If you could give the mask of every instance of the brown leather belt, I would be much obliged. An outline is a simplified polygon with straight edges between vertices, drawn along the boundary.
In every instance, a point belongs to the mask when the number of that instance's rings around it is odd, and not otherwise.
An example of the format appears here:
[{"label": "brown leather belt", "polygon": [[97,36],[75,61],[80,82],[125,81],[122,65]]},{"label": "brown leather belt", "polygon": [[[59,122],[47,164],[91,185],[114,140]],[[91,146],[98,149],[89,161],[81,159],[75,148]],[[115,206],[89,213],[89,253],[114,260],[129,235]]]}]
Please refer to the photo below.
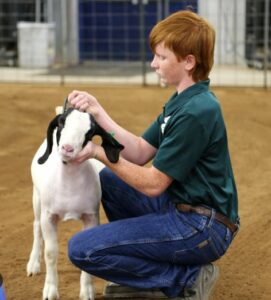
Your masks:
[{"label": "brown leather belt", "polygon": [[[192,212],[209,217],[211,217],[212,211],[211,209],[203,206],[194,206],[187,204],[176,204],[176,208],[181,212],[185,213]],[[228,227],[231,232],[234,233],[237,231],[238,227],[237,225],[233,223],[226,217],[220,213],[216,212],[215,215],[214,219]]]}]

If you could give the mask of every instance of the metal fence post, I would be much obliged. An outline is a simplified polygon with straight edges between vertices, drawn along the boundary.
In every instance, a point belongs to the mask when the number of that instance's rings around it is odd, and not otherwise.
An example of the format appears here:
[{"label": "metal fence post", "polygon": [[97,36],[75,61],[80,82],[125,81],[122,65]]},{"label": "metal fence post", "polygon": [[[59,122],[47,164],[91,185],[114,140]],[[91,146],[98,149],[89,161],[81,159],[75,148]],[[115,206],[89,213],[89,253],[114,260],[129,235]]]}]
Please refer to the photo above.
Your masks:
[{"label": "metal fence post", "polygon": [[35,22],[41,22],[41,0],[36,0],[35,3]]},{"label": "metal fence post", "polygon": [[53,11],[53,0],[47,0],[47,14],[46,18],[48,23],[52,23],[54,22]]},{"label": "metal fence post", "polygon": [[170,0],[165,0],[164,7],[164,17],[167,17],[169,15],[170,11],[169,6],[170,8],[170,2],[169,4]]},{"label": "metal fence post", "polygon": [[265,0],[265,10],[264,29],[264,88],[267,89],[268,85],[268,72],[270,56],[269,41],[269,34],[270,26],[269,22],[270,14],[270,0]]},{"label": "metal fence post", "polygon": [[146,86],[146,55],[145,36],[145,5],[143,0],[140,0],[139,3],[140,25],[140,57],[142,65],[142,85],[145,86]]},{"label": "metal fence post", "polygon": [[65,84],[65,74],[64,69],[67,63],[67,5],[66,0],[63,0],[60,2],[61,6],[61,11],[60,9],[61,17],[61,24],[62,50],[62,55],[61,60],[62,58],[61,65],[62,63],[61,67],[60,84],[63,85]]}]

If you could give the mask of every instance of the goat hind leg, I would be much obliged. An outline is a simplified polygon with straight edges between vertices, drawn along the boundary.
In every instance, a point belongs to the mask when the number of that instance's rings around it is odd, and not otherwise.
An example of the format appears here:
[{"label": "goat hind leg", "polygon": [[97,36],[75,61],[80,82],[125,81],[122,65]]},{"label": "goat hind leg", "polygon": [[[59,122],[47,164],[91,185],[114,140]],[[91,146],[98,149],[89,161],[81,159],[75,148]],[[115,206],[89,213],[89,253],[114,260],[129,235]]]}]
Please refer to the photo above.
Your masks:
[{"label": "goat hind leg", "polygon": [[83,271],[81,272],[80,281],[80,300],[94,300],[95,298],[95,291],[92,281],[91,275]]},{"label": "goat hind leg", "polygon": [[33,187],[33,200],[32,198],[33,204],[34,219],[33,226],[33,243],[31,252],[28,263],[27,264],[27,276],[37,275],[40,271],[41,250],[42,244],[41,232],[40,223],[40,212],[41,210],[40,205],[41,205],[40,201],[40,197],[35,187]]}]

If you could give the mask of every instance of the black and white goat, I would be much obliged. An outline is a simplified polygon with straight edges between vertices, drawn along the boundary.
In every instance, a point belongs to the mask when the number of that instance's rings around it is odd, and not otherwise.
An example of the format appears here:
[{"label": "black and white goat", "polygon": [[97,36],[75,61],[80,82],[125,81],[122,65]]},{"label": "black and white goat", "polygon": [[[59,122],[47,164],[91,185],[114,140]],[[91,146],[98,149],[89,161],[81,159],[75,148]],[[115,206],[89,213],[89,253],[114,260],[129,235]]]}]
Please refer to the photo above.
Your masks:
[{"label": "black and white goat", "polygon": [[[43,291],[43,300],[53,300],[59,298],[58,287],[57,262],[58,252],[57,229],[57,225],[60,220],[81,219],[83,223],[84,228],[90,228],[99,224],[99,206],[101,198],[101,191],[97,165],[98,161],[91,159],[79,164],[69,163],[70,160],[74,158],[94,135],[100,135],[102,139],[102,145],[108,158],[112,162],[118,162],[119,154],[123,147],[110,134],[106,132],[98,125],[90,114],[84,113],[70,108],[65,113],[57,115],[50,123],[47,132],[47,138],[42,144],[34,156],[31,167],[31,171],[33,183],[33,200],[34,218],[33,231],[34,235],[33,246],[27,266],[27,276],[35,275],[40,272],[41,247],[42,243],[41,232],[44,242],[44,253],[46,268],[46,276]],[[94,289],[92,284],[90,275],[82,271],[80,281],[80,300],[94,300]]]}]

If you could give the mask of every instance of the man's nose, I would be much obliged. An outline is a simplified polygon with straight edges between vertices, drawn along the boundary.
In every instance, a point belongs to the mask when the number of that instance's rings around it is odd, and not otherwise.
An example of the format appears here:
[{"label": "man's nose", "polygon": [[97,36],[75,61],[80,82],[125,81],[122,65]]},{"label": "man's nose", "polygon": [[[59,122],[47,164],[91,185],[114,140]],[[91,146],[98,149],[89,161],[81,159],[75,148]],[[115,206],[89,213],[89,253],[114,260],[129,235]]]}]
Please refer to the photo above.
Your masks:
[{"label": "man's nose", "polygon": [[155,57],[154,57],[151,63],[151,67],[153,68],[157,68],[157,62]]}]

